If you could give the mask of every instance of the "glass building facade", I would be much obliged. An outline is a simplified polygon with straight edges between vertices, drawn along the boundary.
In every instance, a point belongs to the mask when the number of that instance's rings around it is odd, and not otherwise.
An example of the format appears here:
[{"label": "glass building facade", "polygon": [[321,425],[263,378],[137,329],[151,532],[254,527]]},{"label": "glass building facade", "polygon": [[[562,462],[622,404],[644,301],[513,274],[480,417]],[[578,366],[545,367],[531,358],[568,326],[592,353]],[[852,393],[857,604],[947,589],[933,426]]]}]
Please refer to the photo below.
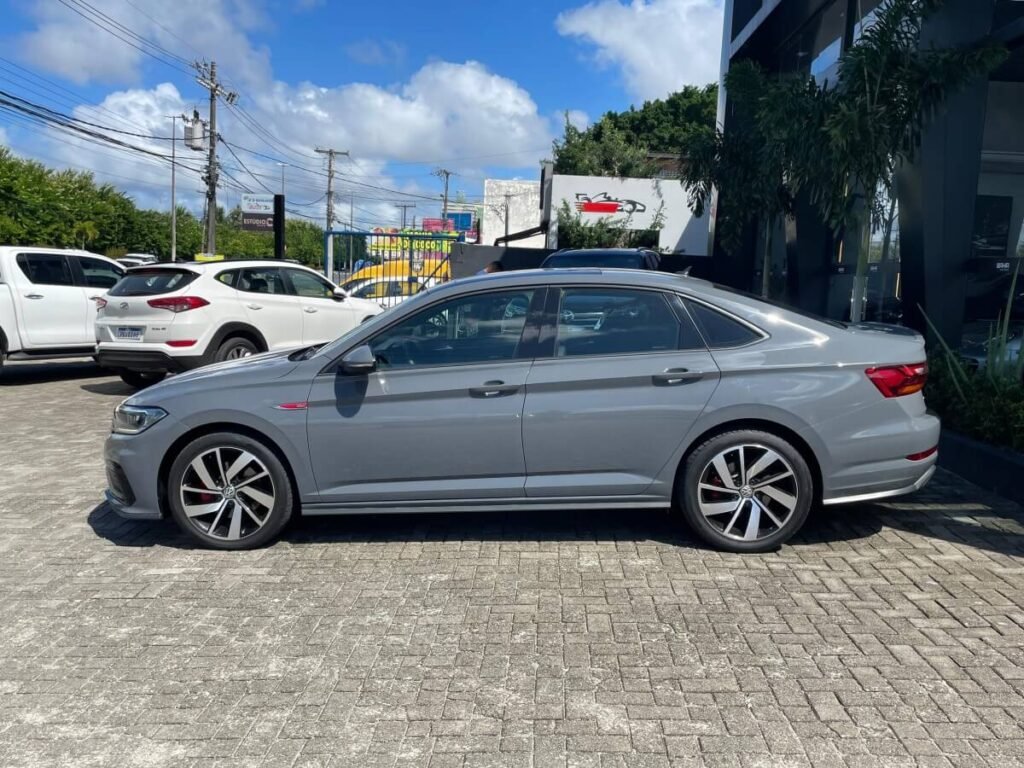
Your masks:
[{"label": "glass building facade", "polygon": [[[887,201],[887,225],[875,231],[870,250],[866,315],[869,320],[899,322],[925,330],[924,310],[949,343],[969,345],[983,342],[992,323],[1007,306],[1011,275],[1024,253],[1024,3],[1020,0],[946,0],[940,11],[926,21],[920,44],[936,47],[965,44],[992,36],[1010,49],[1009,60],[986,81],[979,81],[950,97],[938,115],[928,123],[916,161],[899,171],[896,199]],[[725,0],[723,72],[738,59],[753,59],[769,71],[804,73],[822,83],[835,80],[841,54],[859,38],[885,4],[883,0]],[[772,235],[771,283],[773,294],[803,308],[837,319],[848,318],[859,242],[829,229],[808,201],[797,201],[795,218],[778,224]],[[743,248],[729,254],[713,242],[717,278],[747,291],[761,287],[763,235],[752,228]],[[1024,329],[1024,278],[1017,283],[1011,317],[1019,332]],[[726,93],[720,100],[720,120],[727,133],[733,118]],[[729,205],[726,197],[716,202],[716,212]]]}]

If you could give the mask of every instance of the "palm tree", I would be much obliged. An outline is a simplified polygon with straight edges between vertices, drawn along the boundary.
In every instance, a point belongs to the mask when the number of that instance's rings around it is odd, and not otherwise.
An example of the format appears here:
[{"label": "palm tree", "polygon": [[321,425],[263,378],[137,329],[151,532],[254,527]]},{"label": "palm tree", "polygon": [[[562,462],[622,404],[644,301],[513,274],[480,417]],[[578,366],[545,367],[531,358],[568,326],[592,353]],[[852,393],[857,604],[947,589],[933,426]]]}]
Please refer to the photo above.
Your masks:
[{"label": "palm tree", "polygon": [[72,228],[72,238],[78,244],[80,248],[84,250],[87,244],[96,240],[99,236],[99,232],[95,223],[91,221],[82,221],[75,224]]}]

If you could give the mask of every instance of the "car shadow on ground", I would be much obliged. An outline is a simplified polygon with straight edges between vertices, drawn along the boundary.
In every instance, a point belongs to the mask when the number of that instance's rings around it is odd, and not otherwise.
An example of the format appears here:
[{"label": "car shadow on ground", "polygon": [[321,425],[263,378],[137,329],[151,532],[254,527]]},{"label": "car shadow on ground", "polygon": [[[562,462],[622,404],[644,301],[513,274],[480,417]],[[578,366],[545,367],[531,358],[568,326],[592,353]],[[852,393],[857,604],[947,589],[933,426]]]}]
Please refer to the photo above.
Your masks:
[{"label": "car shadow on ground", "polygon": [[89,379],[110,376],[110,372],[106,371],[90,360],[69,362],[6,362],[0,372],[0,387],[31,385],[77,379]]},{"label": "car shadow on ground", "polygon": [[[305,517],[291,522],[282,535],[281,540],[296,545],[333,542],[376,543],[400,542],[479,541],[531,541],[552,542],[607,541],[663,544],[692,548],[704,548],[703,544],[689,532],[678,516],[662,510],[565,511],[392,514]],[[136,547],[160,546],[189,549],[197,546],[170,521],[135,521],[122,519],[104,502],[93,509],[87,520],[96,534],[119,546]],[[793,542],[799,546],[866,538],[878,532],[881,526],[872,515],[858,518],[855,524],[816,511]]]},{"label": "car shadow on ground", "polygon": [[82,390],[95,394],[127,397],[135,394],[138,390],[118,379],[114,380],[85,384],[81,385]]},{"label": "car shadow on ground", "polygon": [[[463,541],[621,542],[666,544],[686,548],[707,549],[687,528],[677,515],[659,510],[577,511],[409,514],[306,517],[291,522],[280,539],[295,546],[335,542],[371,543]],[[855,505],[814,510],[802,530],[786,546],[794,548],[856,542],[880,534],[883,529],[1009,556],[1024,556],[1024,509],[1008,503],[997,510],[980,503],[931,503],[920,509],[909,496],[907,505]],[[133,521],[120,518],[104,501],[92,510],[87,520],[95,533],[119,546],[193,549],[197,546],[170,521]],[[911,548],[919,544],[909,541],[904,545],[893,541],[893,546]]]}]

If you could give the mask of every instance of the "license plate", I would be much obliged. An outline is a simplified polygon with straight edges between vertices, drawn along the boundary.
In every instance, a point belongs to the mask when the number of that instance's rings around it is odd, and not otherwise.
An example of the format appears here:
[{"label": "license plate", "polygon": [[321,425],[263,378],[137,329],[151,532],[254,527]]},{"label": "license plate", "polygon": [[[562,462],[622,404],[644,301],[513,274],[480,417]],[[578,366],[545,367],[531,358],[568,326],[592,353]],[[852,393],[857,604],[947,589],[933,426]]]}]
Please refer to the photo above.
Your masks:
[{"label": "license plate", "polygon": [[114,330],[115,339],[123,341],[141,341],[143,337],[144,327],[116,327]]}]

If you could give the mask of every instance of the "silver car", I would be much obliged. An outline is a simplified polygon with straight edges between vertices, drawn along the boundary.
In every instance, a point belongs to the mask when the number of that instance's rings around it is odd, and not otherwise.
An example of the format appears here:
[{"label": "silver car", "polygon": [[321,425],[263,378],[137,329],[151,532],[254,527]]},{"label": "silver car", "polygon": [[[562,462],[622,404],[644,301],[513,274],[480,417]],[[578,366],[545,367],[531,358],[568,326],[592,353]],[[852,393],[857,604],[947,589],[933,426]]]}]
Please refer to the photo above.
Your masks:
[{"label": "silver car", "polygon": [[369,512],[674,508],[703,540],[725,551],[754,552],[775,548],[799,530],[812,506],[880,499],[920,489],[934,473],[940,421],[926,411],[922,390],[927,373],[923,338],[911,332],[893,333],[880,326],[849,327],[794,312],[692,278],[642,271],[585,269],[509,272],[471,278],[433,287],[324,346],[267,354],[194,370],[143,391],[118,405],[105,451],[110,505],[127,519],[171,517],[200,544],[228,550],[261,546],[277,537],[291,517]]}]

